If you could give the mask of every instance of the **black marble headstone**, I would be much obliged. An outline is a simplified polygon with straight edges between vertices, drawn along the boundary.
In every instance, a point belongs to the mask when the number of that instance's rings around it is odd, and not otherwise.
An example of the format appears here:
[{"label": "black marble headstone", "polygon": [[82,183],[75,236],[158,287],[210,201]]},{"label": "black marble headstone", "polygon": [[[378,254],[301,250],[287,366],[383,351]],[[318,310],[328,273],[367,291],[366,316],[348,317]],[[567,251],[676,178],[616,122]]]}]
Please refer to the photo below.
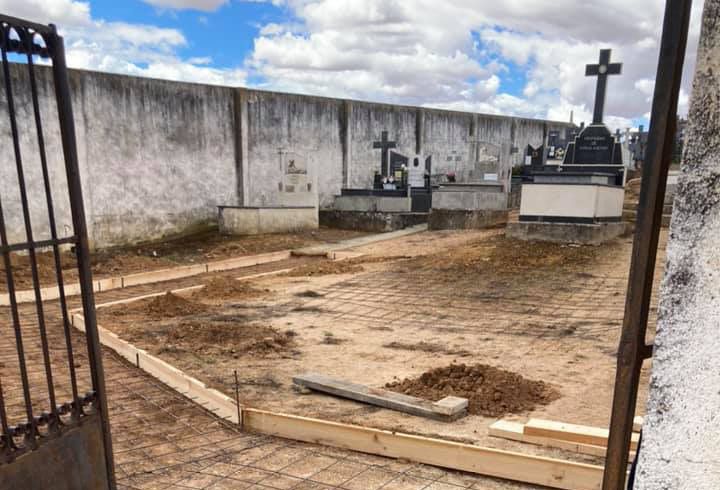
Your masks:
[{"label": "black marble headstone", "polygon": [[534,168],[538,168],[543,166],[543,159],[544,145],[539,146],[538,148],[534,148],[532,145],[528,145],[526,152],[526,157],[530,157],[530,166]]},{"label": "black marble headstone", "polygon": [[[594,165],[601,165],[616,164],[615,146],[616,140],[605,125],[590,125],[582,131],[575,141],[573,164]],[[623,162],[616,162],[620,164]]]}]

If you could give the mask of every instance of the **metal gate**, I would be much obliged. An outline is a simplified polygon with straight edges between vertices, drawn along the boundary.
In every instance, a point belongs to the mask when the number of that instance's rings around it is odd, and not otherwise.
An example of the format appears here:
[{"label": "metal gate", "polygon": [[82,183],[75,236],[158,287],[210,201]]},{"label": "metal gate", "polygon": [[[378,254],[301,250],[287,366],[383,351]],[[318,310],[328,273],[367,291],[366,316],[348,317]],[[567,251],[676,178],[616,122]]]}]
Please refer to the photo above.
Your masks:
[{"label": "metal gate", "polygon": [[[0,48],[2,59],[0,78],[0,294],[0,488],[115,488],[114,473],[102,360],[95,315],[87,236],[70,93],[63,43],[54,26],[46,26],[0,15]],[[81,334],[71,327],[73,307],[85,315],[86,335]],[[65,297],[71,292],[81,297]]]}]

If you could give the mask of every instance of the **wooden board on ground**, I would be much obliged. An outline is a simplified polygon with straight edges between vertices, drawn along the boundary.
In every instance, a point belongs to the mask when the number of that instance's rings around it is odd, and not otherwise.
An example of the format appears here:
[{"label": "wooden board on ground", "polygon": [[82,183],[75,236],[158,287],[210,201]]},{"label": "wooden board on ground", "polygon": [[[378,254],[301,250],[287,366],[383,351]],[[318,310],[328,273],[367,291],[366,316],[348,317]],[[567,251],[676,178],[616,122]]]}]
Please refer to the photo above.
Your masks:
[{"label": "wooden board on ground", "polygon": [[[570,441],[585,444],[607,447],[607,442],[609,435],[608,429],[552,421],[539,419],[530,419],[524,426],[524,434],[530,436],[543,437],[560,440]],[[631,450],[636,450],[639,438],[639,435],[634,433],[631,439]]]},{"label": "wooden board on ground", "polygon": [[597,490],[601,488],[603,466],[592,465],[518,453],[423,437],[297,416],[274,413],[255,409],[243,409],[243,429],[288,439],[330,446],[387,457],[400,458],[415,462],[488,476],[560,489],[587,490]]},{"label": "wooden board on ground", "polygon": [[372,388],[365,385],[343,381],[318,374],[310,373],[302,375],[293,378],[293,382],[297,385],[321,392],[415,415],[443,421],[451,421],[464,416],[467,412],[468,400],[464,398],[452,397],[447,397],[437,402],[430,401],[382,389]]},{"label": "wooden board on ground", "polygon": [[[490,436],[541,446],[554,448],[587,455],[599,457],[605,457],[607,451],[606,447],[544,437],[526,435],[524,432],[524,424],[517,422],[505,420],[498,420],[489,427],[488,432]],[[633,458],[635,453],[631,450],[630,457]]]}]

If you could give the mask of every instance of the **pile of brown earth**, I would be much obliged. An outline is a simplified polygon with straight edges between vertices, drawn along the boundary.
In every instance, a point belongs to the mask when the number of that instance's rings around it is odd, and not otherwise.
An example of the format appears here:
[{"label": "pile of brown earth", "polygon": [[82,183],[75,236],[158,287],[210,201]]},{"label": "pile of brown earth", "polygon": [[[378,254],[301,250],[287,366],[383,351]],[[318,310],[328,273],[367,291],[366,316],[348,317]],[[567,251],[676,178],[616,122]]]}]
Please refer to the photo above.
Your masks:
[{"label": "pile of brown earth", "polygon": [[559,398],[558,392],[546,383],[527,379],[516,373],[481,364],[470,365],[454,364],[449,366],[431,370],[416,378],[389,383],[385,387],[394,391],[421,398],[436,401],[448,396],[467,398],[469,402],[468,413],[491,417],[498,417],[512,413],[519,413],[532,410],[539,405],[545,405]]},{"label": "pile of brown earth", "polygon": [[423,256],[397,264],[400,272],[425,271],[440,275],[436,277],[452,280],[473,274],[492,275],[515,274],[562,268],[592,263],[598,255],[598,247],[578,245],[571,245],[534,241],[524,241],[508,238],[503,235],[496,235],[477,240],[441,253]]},{"label": "pile of brown earth", "polygon": [[293,277],[309,277],[336,274],[343,274],[363,272],[364,268],[360,265],[346,260],[344,261],[324,261],[303,265],[286,273],[286,276]]},{"label": "pile of brown earth", "polygon": [[252,355],[263,356],[284,351],[293,346],[295,333],[291,331],[282,333],[269,326],[248,324],[243,322],[232,322],[215,319],[213,320],[190,320],[184,321],[177,325],[164,325],[160,327],[155,327],[155,335],[163,337],[163,345],[169,350],[208,354],[229,354],[235,357],[243,355]]},{"label": "pile of brown earth", "polygon": [[193,294],[193,298],[213,300],[240,299],[248,299],[260,297],[268,293],[269,289],[259,289],[253,286],[246,281],[240,281],[230,277],[215,277],[208,282],[204,287]]},{"label": "pile of brown earth", "polygon": [[173,293],[169,292],[168,293],[148,299],[126,304],[114,306],[108,312],[114,316],[146,316],[153,320],[157,320],[197,314],[208,311],[208,307],[200,303],[194,302]]},{"label": "pile of brown earth", "polygon": [[[29,255],[21,255],[14,253],[10,255],[14,286],[16,290],[24,290],[33,288],[33,284],[30,260]],[[48,249],[43,249],[47,251],[37,251],[36,258],[37,269],[41,287],[53,287],[57,285],[55,257],[52,251]],[[68,283],[76,281],[78,276],[75,256],[69,252],[61,252],[60,255],[61,268],[63,276],[63,282]],[[7,281],[5,265],[4,261],[0,259],[0,291],[6,291],[7,287],[6,283]]]}]

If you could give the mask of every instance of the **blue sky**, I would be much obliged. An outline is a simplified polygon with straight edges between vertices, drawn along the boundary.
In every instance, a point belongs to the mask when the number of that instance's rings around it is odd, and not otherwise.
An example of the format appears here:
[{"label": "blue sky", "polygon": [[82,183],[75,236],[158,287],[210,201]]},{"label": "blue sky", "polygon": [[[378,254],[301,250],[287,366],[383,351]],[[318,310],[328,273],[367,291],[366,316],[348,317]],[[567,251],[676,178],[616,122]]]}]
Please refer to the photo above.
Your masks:
[{"label": "blue sky", "polygon": [[[606,109],[606,122],[614,129],[646,124],[653,90],[663,3],[656,0],[605,0],[579,3],[573,0],[516,0],[512,2],[490,2],[467,0],[228,0],[0,0],[0,11],[42,22],[56,22],[66,39],[70,67],[186,81],[258,88],[479,112],[568,120],[572,110],[576,122],[591,120],[595,81],[584,77],[584,64],[595,62],[600,48],[613,48],[613,59],[624,63],[623,74],[610,80]],[[680,110],[686,112],[702,5],[695,5]]]},{"label": "blue sky", "polygon": [[253,48],[253,41],[262,26],[271,22],[282,22],[287,18],[286,11],[269,3],[251,2],[237,2],[224,6],[216,12],[206,12],[195,10],[176,10],[156,7],[139,0],[97,0],[90,2],[93,15],[104,20],[153,25],[180,30],[188,40],[188,45],[178,50],[185,57],[209,57],[213,60],[211,65],[219,68],[240,65]]}]

